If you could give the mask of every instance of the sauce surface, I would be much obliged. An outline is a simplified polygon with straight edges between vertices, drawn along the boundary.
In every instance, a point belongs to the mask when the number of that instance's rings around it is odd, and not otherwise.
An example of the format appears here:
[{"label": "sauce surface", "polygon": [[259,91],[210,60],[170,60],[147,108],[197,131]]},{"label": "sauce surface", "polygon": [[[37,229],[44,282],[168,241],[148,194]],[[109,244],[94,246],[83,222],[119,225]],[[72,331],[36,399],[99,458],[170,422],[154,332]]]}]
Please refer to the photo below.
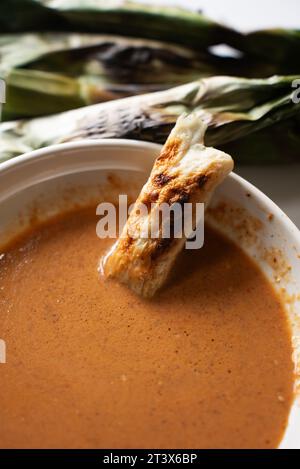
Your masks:
[{"label": "sauce surface", "polygon": [[95,231],[97,219],[93,208],[66,215],[35,229],[10,246],[0,260],[0,335],[7,343],[7,363],[0,365],[1,406],[0,411],[0,447],[8,447],[201,448],[265,448],[277,446],[284,432],[293,395],[293,368],[290,332],[284,310],[272,288],[257,267],[234,244],[210,228],[206,228],[205,247],[197,251],[185,251],[180,257],[169,283],[154,301],[145,301],[115,282],[102,280],[97,272],[98,262],[112,241],[97,239]]}]

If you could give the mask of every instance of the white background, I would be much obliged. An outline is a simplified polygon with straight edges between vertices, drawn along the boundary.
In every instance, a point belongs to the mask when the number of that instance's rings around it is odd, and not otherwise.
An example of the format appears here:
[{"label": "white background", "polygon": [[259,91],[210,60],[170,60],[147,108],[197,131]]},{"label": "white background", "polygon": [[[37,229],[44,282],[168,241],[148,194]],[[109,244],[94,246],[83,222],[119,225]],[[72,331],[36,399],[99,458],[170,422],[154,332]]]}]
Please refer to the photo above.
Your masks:
[{"label": "white background", "polygon": [[300,28],[300,0],[139,0],[143,2],[160,5],[164,4],[200,10],[205,14],[214,20],[222,22],[230,26],[240,30],[247,31],[260,28],[273,27],[278,27]]},{"label": "white background", "polygon": [[[300,0],[152,0],[150,4],[165,4],[189,7],[189,8],[202,10],[206,15],[215,20],[225,23],[230,26],[244,31],[248,31],[261,28],[274,27],[281,27],[300,28]],[[299,165],[258,167],[242,167],[236,168],[236,172],[240,174],[261,189],[279,205],[300,228],[300,163]],[[147,3],[151,0],[141,0]],[[300,162],[300,147],[299,149],[299,164]]]}]

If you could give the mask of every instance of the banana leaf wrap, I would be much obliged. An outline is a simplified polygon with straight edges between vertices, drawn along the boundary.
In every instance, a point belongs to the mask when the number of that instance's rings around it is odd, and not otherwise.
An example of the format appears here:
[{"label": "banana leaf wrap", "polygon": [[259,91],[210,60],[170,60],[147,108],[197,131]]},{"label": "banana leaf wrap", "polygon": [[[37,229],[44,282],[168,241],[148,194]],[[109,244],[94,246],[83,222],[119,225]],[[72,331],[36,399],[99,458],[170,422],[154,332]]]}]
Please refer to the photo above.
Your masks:
[{"label": "banana leaf wrap", "polygon": [[287,75],[288,74],[300,73],[300,30],[290,29],[279,29],[274,29],[255,31],[244,36],[242,40],[241,48],[247,53],[251,55],[255,55],[257,59],[265,61],[266,67],[269,63],[269,67],[273,68],[273,73],[283,74]]},{"label": "banana leaf wrap", "polygon": [[225,43],[238,43],[241,35],[232,29],[210,20],[199,12],[177,7],[161,7],[148,5],[126,0],[108,0],[104,1],[90,0],[1,0],[1,6],[0,29],[2,33],[10,32],[41,31],[69,31],[105,33],[161,40],[183,45],[196,50],[202,50],[214,44]]},{"label": "banana leaf wrap", "polygon": [[7,88],[7,99],[3,115],[3,120],[52,114],[87,105],[168,88],[177,85],[190,82],[203,76],[231,74],[239,68],[240,64],[237,59],[219,58],[207,53],[196,53],[192,50],[170,44],[142,39],[135,39],[116,36],[91,35],[85,34],[49,33],[31,34],[0,35],[0,76],[6,80]]},{"label": "banana leaf wrap", "polygon": [[[205,144],[219,147],[232,142],[239,141],[239,147],[241,152],[243,138],[250,134],[283,122],[297,125],[299,121],[300,104],[295,104],[292,99],[294,76],[284,77],[275,76],[267,79],[248,79],[232,77],[214,77],[206,78],[168,90],[90,106],[44,118],[8,122],[0,125],[0,161],[24,152],[51,144],[90,138],[129,138],[163,143],[179,115],[185,111],[197,111],[208,126]],[[263,151],[256,150],[257,154],[256,158],[262,163],[267,161]],[[243,155],[237,152],[234,156],[237,161],[244,161]],[[282,157],[278,154],[275,161],[281,161]],[[288,127],[285,131],[288,138]],[[296,135],[294,130],[292,138]]]},{"label": "banana leaf wrap", "polygon": [[[108,0],[104,1],[94,0],[1,0],[0,33],[54,31],[111,34],[158,40],[185,46],[198,52],[207,52],[210,47],[219,44],[226,44],[240,51],[243,55],[244,76],[255,77],[265,77],[275,73],[288,74],[300,74],[299,43],[300,30],[271,29],[245,34],[211,20],[198,11],[193,11],[187,8],[161,7],[143,4],[128,0]],[[251,71],[254,62],[255,68]]]},{"label": "banana leaf wrap", "polygon": [[[293,74],[300,72],[300,64],[296,53],[299,42],[298,31],[280,30],[261,31],[243,35],[209,20],[199,13],[177,8],[160,8],[129,2],[107,2],[71,0],[8,0],[2,0],[2,16],[3,26],[0,38],[0,77],[5,79],[7,84],[7,102],[2,116],[3,120],[35,117],[57,113],[88,105],[159,90],[163,90],[207,76],[224,75],[251,77],[266,77],[276,73]],[[211,51],[211,46],[221,42],[238,48],[243,52],[235,57],[220,57]],[[47,33],[2,34],[9,26],[13,31],[34,30],[38,28],[65,30],[65,32]],[[136,39],[111,35],[112,32],[134,36],[142,35],[144,39]],[[110,32],[110,36],[88,33],[94,29],[103,33]],[[82,29],[84,33],[66,32],[72,27]],[[161,41],[146,39],[159,37]],[[33,16],[27,12],[34,11]],[[24,11],[24,22],[21,16]]]}]

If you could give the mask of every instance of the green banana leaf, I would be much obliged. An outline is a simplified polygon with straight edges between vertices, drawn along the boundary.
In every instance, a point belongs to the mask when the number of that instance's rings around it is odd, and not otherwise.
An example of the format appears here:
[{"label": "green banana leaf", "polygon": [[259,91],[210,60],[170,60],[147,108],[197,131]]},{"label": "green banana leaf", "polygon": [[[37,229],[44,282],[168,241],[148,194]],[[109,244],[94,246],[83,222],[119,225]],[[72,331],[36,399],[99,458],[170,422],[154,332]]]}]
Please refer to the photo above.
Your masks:
[{"label": "green banana leaf", "polygon": [[300,161],[300,112],[292,118],[283,121],[245,136],[241,138],[220,146],[220,149],[232,155],[237,157],[238,162],[242,164],[282,164],[295,163]]},{"label": "green banana leaf", "polygon": [[6,79],[7,89],[7,101],[3,115],[4,120],[46,115],[60,112],[82,106],[138,94],[167,89],[173,86],[193,81],[201,77],[216,75],[231,75],[239,70],[242,75],[244,71],[243,61],[239,59],[216,57],[209,53],[197,53],[192,50],[166,43],[141,39],[135,39],[116,36],[58,33],[45,33],[33,34],[18,34],[0,35],[0,77]]},{"label": "green banana leaf", "polygon": [[[225,144],[239,140],[248,135],[276,124],[280,125],[288,119],[299,118],[300,105],[293,102],[292,97],[294,76],[286,77],[275,76],[268,79],[247,79],[232,77],[212,77],[163,91],[90,106],[48,117],[22,121],[7,122],[0,125],[0,161],[24,152],[51,144],[90,138],[130,138],[163,143],[181,112],[196,111],[207,124],[206,144],[219,147]],[[232,154],[237,161],[244,159],[237,154]],[[265,155],[260,151],[261,162],[265,162]]]},{"label": "green banana leaf", "polygon": [[52,30],[105,33],[161,40],[183,45],[196,50],[202,50],[213,44],[239,42],[240,34],[233,30],[210,20],[200,13],[181,8],[169,7],[158,7],[125,0],[116,1],[112,0],[101,1],[95,0],[2,0],[1,7],[0,28],[2,32],[48,31]]},{"label": "green banana leaf", "polygon": [[287,74],[300,72],[300,56],[299,52],[300,48],[300,30],[284,29],[271,29],[267,30],[262,30],[247,34],[243,39],[242,47],[244,51],[256,56],[265,61],[274,67],[274,72],[279,73]]},{"label": "green banana leaf", "polygon": [[[226,44],[241,52],[244,66],[245,76],[254,77],[265,77],[273,73],[290,74],[300,73],[299,44],[300,30],[273,29],[258,31],[248,34],[244,34],[209,19],[199,12],[192,11],[187,8],[163,7],[152,6],[126,0],[108,0],[104,1],[94,0],[1,0],[0,33],[25,32],[56,31],[122,35],[164,41],[184,46],[199,52],[208,52],[212,45]],[[257,65],[259,74],[251,72],[252,61]]]}]

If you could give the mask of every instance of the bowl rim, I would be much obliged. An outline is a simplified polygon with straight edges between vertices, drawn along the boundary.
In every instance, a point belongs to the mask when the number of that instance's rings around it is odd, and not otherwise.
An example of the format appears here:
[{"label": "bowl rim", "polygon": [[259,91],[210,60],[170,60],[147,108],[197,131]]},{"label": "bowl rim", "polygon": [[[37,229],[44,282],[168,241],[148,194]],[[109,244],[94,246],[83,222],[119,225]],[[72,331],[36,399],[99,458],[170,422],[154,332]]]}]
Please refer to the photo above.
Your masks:
[{"label": "bowl rim", "polygon": [[[38,157],[40,158],[63,152],[68,152],[68,157],[72,158],[71,150],[78,150],[101,147],[116,147],[120,146],[129,148],[149,150],[155,150],[159,151],[162,147],[162,145],[155,143],[141,140],[109,138],[107,139],[91,139],[79,140],[71,142],[65,142],[47,146],[22,154],[0,163],[0,175],[16,167],[22,166]],[[295,238],[296,242],[300,244],[300,230],[282,209],[268,196],[254,185],[233,171],[229,174],[228,178],[234,180],[243,186],[247,192],[252,193],[254,197],[265,205],[267,205],[272,213],[275,213],[286,226],[289,231],[291,236]]]}]

